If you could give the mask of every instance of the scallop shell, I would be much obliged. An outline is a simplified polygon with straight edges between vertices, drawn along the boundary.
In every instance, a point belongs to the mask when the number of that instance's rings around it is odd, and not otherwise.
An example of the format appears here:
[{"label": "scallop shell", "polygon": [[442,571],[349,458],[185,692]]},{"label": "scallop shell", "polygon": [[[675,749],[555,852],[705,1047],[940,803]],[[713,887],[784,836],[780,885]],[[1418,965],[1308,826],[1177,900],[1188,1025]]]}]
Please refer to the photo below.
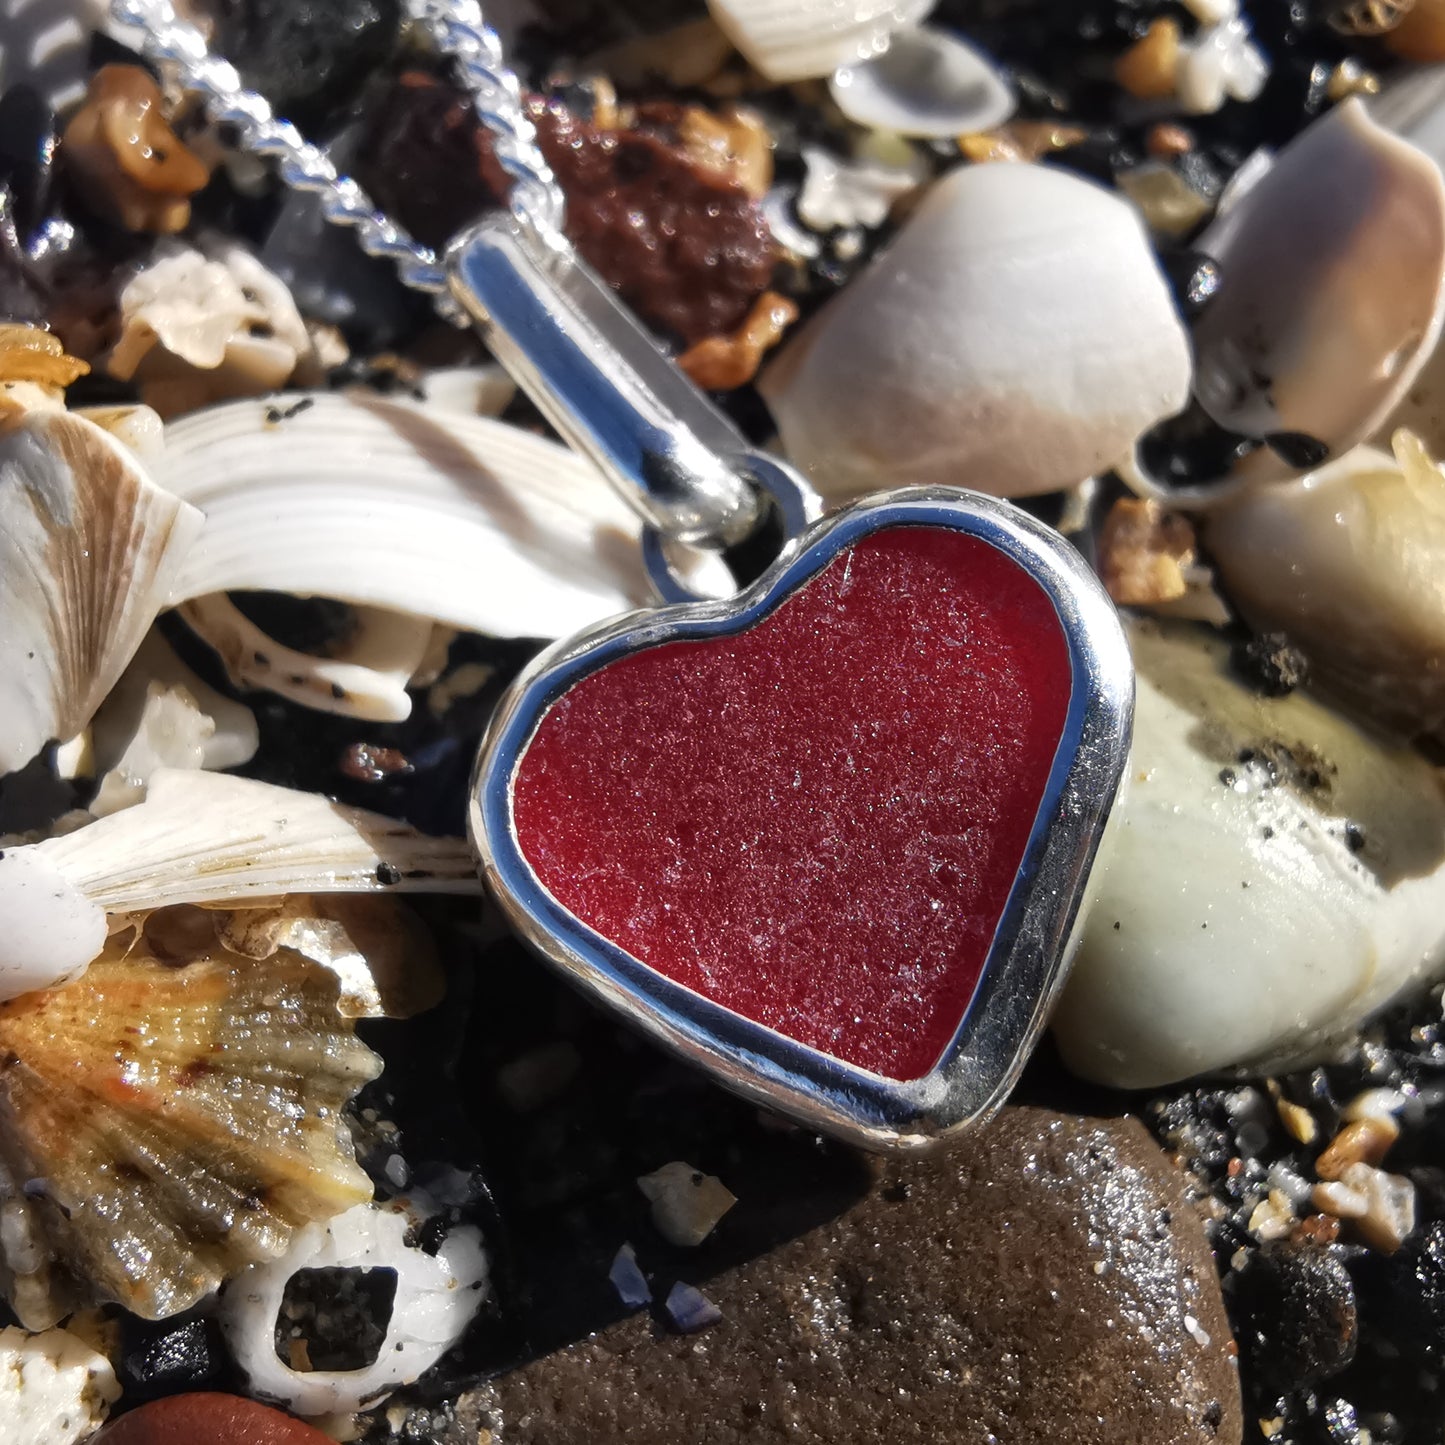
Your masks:
[{"label": "scallop shell", "polygon": [[284,949],[259,962],[213,946],[206,958],[178,967],[158,962],[145,945],[118,936],[79,983],[0,1004],[0,1188],[5,1228],[0,1233],[0,1284],[27,1328],[46,1328],[82,1298],[110,1299],[147,1318],[163,1318],[190,1307],[243,1266],[280,1255],[296,1230],[370,1199],[371,1185],[357,1164],[340,1110],[380,1066],[337,1013],[335,977]]},{"label": "scallop shell", "polygon": [[203,520],[199,511],[153,484],[125,446],[89,421],[60,412],[32,412],[0,421],[0,774],[22,767],[51,739],[67,740],[83,728],[123,670],[162,606]]},{"label": "scallop shell", "polygon": [[[1195,328],[1195,394],[1218,424],[1251,437],[1293,432],[1317,439],[1336,457],[1365,439],[1403,397],[1436,343],[1445,311],[1445,183],[1429,156],[1373,121],[1358,99],[1350,99],[1310,126],[1198,241],[1198,248],[1219,260],[1225,282]],[[1286,475],[1293,470],[1269,453],[1257,453],[1239,468],[1243,476]]]}]

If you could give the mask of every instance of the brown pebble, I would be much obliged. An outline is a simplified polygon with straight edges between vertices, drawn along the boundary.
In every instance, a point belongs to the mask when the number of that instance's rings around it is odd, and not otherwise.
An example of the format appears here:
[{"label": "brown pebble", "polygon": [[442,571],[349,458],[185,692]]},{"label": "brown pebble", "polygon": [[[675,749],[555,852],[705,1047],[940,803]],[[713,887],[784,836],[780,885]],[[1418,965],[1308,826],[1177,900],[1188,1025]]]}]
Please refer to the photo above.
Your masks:
[{"label": "brown pebble", "polygon": [[[668,122],[651,106],[637,129],[609,130],[581,121],[560,104],[533,97],[526,109],[538,130],[538,143],[567,197],[566,232],[583,257],[647,323],[688,343],[730,333],[741,325],[770,280],[777,251],[760,205],[739,183],[698,164],[676,136],[681,107],[665,107]],[[427,245],[442,245],[505,194],[510,184],[466,99],[428,74],[406,72],[377,111],[358,178],[379,203]]]},{"label": "brown pebble", "polygon": [[1360,1163],[1378,1165],[1399,1136],[1399,1129],[1392,1118],[1366,1117],[1350,1123],[1340,1130],[1316,1161],[1316,1173],[1320,1179],[1330,1181],[1339,1180],[1349,1166]]},{"label": "brown pebble", "polygon": [[1339,1219],[1320,1213],[1314,1213],[1307,1216],[1297,1224],[1291,1235],[1292,1242],[1299,1244],[1315,1244],[1322,1245],[1335,1242],[1339,1237],[1341,1226]]},{"label": "brown pebble", "polygon": [[360,782],[377,783],[389,776],[412,771],[412,766],[404,754],[397,749],[364,742],[350,744],[343,752],[337,768],[346,776]]},{"label": "brown pebble", "polygon": [[190,197],[208,184],[209,171],[200,158],[180,141],[164,116],[162,95],[151,73],[138,66],[109,63],[92,76],[84,104],[67,125],[60,146],[60,158],[67,171],[80,181],[85,203],[126,230],[156,234],[173,234],[185,228],[190,218]]},{"label": "brown pebble", "polygon": [[1180,125],[1161,122],[1151,127],[1146,138],[1146,147],[1150,155],[1156,158],[1167,160],[1192,152],[1195,145],[1195,138],[1192,132]]},{"label": "brown pebble", "polygon": [[[1050,1445],[1238,1445],[1242,1432],[1238,1376],[1215,1268],[1199,1219],[1184,1197],[1180,1175],[1135,1119],[1093,1121],[1015,1106],[969,1136],[967,1147],[945,1154],[870,1162],[875,1182],[867,1195],[829,1223],[706,1278],[705,1291],[723,1313],[705,1341],[660,1334],[645,1311],[489,1382],[480,1426],[512,1445],[676,1445],[681,1440],[720,1445],[835,1445],[851,1441],[1048,1441]],[[759,1201],[743,1193],[731,1217],[742,1228]]]},{"label": "brown pebble", "polygon": [[1115,62],[1114,75],[1120,87],[1139,99],[1165,99],[1175,94],[1180,54],[1181,31],[1178,21],[1169,17],[1162,17],[1153,21],[1144,35],[1121,54]]}]

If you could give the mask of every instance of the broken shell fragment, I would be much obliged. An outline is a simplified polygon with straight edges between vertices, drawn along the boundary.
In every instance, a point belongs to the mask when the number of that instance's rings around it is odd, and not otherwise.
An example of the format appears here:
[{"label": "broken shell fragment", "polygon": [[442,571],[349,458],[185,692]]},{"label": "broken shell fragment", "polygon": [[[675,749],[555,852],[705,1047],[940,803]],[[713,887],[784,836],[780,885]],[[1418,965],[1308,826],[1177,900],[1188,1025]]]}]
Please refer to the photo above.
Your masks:
[{"label": "broken shell fragment", "polygon": [[[435,1211],[421,1195],[376,1206],[358,1206],[324,1224],[300,1232],[283,1258],[252,1266],[230,1284],[222,1300],[221,1323],[226,1339],[252,1390],[307,1416],[353,1411],[418,1378],[459,1340],[488,1294],[488,1262],[479,1231],[469,1226],[452,1229],[432,1253],[412,1241]],[[384,1341],[372,1363],[355,1370],[294,1370],[277,1358],[276,1337],[288,1280],[298,1271],[327,1269],[385,1270],[395,1274],[396,1287]]]},{"label": "broken shell fragment", "polygon": [[1129,204],[1089,182],[1041,165],[1002,163],[953,170],[926,194],[894,243],[785,345],[760,382],[790,458],[832,504],[887,486],[954,483],[1005,496],[1029,495],[1071,486],[1106,467],[1145,429],[1184,406],[1191,372],[1188,341],[1137,214]]},{"label": "broken shell fragment", "polygon": [[[1201,236],[1197,247],[1218,261],[1226,281],[1195,327],[1195,393],[1208,415],[1231,431],[1258,438],[1288,432],[1312,439],[1336,457],[1366,438],[1400,401],[1436,343],[1445,306],[1445,182],[1427,155],[1375,123],[1357,98],[1337,106],[1279,153],[1271,167]],[[1303,470],[1261,451],[1242,464],[1243,474],[1277,476]]]},{"label": "broken shell fragment", "polygon": [[68,833],[0,852],[0,916],[7,920],[8,935],[0,945],[0,998],[72,979],[99,951],[106,934],[97,935],[96,914],[142,912],[180,903],[239,903],[297,893],[365,892],[378,890],[476,893],[481,890],[467,845],[460,840],[428,837],[397,821],[329,802],[327,798],[227,775],[160,769],[151,775],[145,800]]},{"label": "broken shell fragment", "polygon": [[949,33],[926,25],[896,33],[882,56],[838,68],[828,85],[834,102],[847,118],[868,128],[917,138],[947,138],[990,129],[1008,120],[1017,106],[1013,91],[976,49]]},{"label": "broken shell fragment", "polygon": [[116,940],[79,983],[0,1004],[0,1192],[7,1226],[0,1238],[0,1284],[26,1327],[45,1328],[85,1297],[114,1301],[149,1319],[186,1310],[242,1266],[280,1254],[297,1228],[330,1217],[371,1197],[371,1183],[357,1165],[340,1109],[380,1068],[335,1010],[336,981],[324,970],[288,952],[258,961],[228,955],[216,944],[208,958],[180,966],[160,962],[140,943]]},{"label": "broken shell fragment", "polygon": [[1231,1066],[1273,1073],[1311,1061],[1389,1002],[1445,971],[1445,782],[1419,754],[1378,740],[1302,693],[1266,698],[1229,675],[1226,644],[1205,628],[1138,623],[1130,630],[1138,686],[1130,785],[1110,819],[1091,884],[1093,904],[1053,1027],[1067,1065],[1086,1077],[1121,1088],[1152,1087]]},{"label": "broken shell fragment", "polygon": [[218,653],[233,684],[240,688],[264,688],[308,708],[373,721],[398,721],[410,716],[411,702],[406,689],[428,655],[435,625],[428,619],[374,608],[354,608],[354,626],[335,653],[322,658],[288,648],[268,636],[223,593],[184,602],[179,613],[191,628]]},{"label": "broken shell fragment", "polygon": [[778,82],[825,76],[839,68],[882,54],[894,34],[922,21],[935,0],[852,0],[844,5],[835,0],[709,0],[708,8],[714,21],[744,56],[767,79]]},{"label": "broken shell fragment", "polygon": [[171,424],[157,479],[206,513],[206,527],[171,590],[172,603],[229,590],[267,590],[371,605],[499,637],[553,638],[648,601],[652,594],[638,543],[639,523],[594,468],[566,448],[500,421],[361,394],[305,393],[219,406]]},{"label": "broken shell fragment", "polygon": [[126,447],[92,423],[62,412],[32,412],[0,423],[0,774],[22,767],[50,740],[69,740],[85,726],[133,654],[166,599],[184,556],[203,525],[199,511],[153,484]]},{"label": "broken shell fragment", "polygon": [[0,1414],[15,1445],[76,1445],[93,1434],[122,1393],[112,1363],[77,1335],[62,1329],[49,1329],[34,1335],[12,1325],[0,1329]]},{"label": "broken shell fragment", "polygon": [[1432,461],[1416,438],[1401,430],[1395,437],[1395,457],[1363,446],[1295,482],[1248,488],[1206,518],[1204,537],[1231,599],[1258,631],[1281,632],[1310,662],[1311,674],[1358,713],[1411,734],[1445,734],[1445,469]]}]

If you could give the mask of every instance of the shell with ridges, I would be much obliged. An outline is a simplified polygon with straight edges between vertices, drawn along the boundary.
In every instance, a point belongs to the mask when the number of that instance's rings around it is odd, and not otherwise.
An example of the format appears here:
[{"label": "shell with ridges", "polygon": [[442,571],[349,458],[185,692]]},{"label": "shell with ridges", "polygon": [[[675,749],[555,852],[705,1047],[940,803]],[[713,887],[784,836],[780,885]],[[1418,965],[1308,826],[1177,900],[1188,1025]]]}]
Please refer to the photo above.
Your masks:
[{"label": "shell with ridges", "polygon": [[195,508],[153,484],[126,447],[89,421],[57,411],[9,416],[0,421],[0,774],[24,766],[50,739],[68,740],[84,727],[141,642],[155,615],[163,608],[186,551],[200,531],[203,517]]},{"label": "shell with ridges", "polygon": [[371,1185],[357,1165],[340,1110],[380,1069],[336,1011],[336,980],[324,970],[284,950],[260,962],[230,954],[216,944],[203,959],[178,967],[160,963],[140,944],[118,935],[80,983],[0,1004],[0,1199],[8,1216],[0,1240],[0,1280],[26,1327],[45,1328],[82,1296],[113,1300],[150,1319],[186,1310],[245,1264],[279,1255],[298,1227],[327,1218],[371,1197]]},{"label": "shell with ridges", "polygon": [[920,22],[933,6],[934,0],[709,0],[709,12],[718,26],[756,69],[770,80],[778,82],[826,76],[838,68],[882,54],[892,34]]}]

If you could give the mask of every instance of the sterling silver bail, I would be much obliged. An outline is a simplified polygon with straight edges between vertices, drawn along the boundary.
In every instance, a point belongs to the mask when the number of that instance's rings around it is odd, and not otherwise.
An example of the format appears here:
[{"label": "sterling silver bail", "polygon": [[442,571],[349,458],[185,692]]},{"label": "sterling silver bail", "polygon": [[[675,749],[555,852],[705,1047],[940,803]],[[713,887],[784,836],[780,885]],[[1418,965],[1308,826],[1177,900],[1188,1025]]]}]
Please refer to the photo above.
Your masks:
[{"label": "sterling silver bail", "polygon": [[684,375],[576,253],[562,233],[564,195],[537,145],[515,72],[505,65],[498,35],[484,23],[477,0],[409,0],[408,18],[449,59],[513,184],[506,210],[484,220],[438,257],[378,210],[355,180],[339,175],[325,150],[310,144],[256,92],[244,88],[233,65],[209,53],[199,29],[178,17],[170,0],[111,0],[112,20],[137,31],[143,54],[203,96],[211,120],[231,127],[240,149],[273,161],[286,186],[318,196],[326,220],[353,229],[363,250],[393,262],[403,283],[432,296],[440,312],[454,322],[475,324],[493,353],[563,437],[593,462],[643,521],[644,560],[661,601],[691,600],[669,557],[669,544],[719,549],[735,548],[771,519],[784,551],[821,512],[820,498],[797,472],[750,445],[733,424]]}]

